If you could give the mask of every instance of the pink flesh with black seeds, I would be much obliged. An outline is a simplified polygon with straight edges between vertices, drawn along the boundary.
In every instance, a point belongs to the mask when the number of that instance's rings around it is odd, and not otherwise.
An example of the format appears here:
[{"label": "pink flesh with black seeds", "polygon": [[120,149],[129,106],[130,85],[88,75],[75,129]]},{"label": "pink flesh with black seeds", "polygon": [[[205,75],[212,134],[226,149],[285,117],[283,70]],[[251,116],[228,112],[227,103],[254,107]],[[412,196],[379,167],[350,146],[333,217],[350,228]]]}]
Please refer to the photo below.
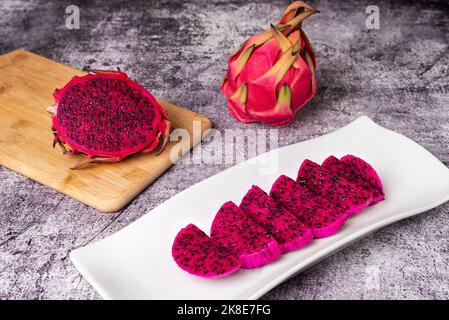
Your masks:
[{"label": "pink flesh with black seeds", "polygon": [[[325,161],[327,167],[332,170],[336,170],[337,173],[342,174],[344,178],[362,188],[369,191],[374,195],[370,205],[373,205],[380,201],[384,200],[385,196],[383,190],[383,185],[379,176],[373,167],[365,161],[352,155],[347,155],[338,160],[334,156],[335,160],[330,157]],[[338,165],[334,168],[336,160],[344,165],[344,171],[342,171],[341,166]]]},{"label": "pink flesh with black seeds", "polygon": [[110,74],[90,74],[85,76],[72,78],[62,89],[55,91],[54,95],[56,103],[56,114],[53,118],[53,126],[57,132],[59,139],[66,143],[76,152],[82,152],[89,156],[113,157],[121,159],[130,154],[138,152],[144,149],[155,149],[158,144],[158,137],[165,126],[163,120],[165,112],[150,93],[144,88],[128,78],[126,74],[121,72]]},{"label": "pink flesh with black seeds", "polygon": [[283,253],[299,249],[310,243],[313,239],[313,235],[311,229],[305,225],[293,214],[278,204],[268,195],[261,189],[257,186],[252,186],[243,199],[239,207],[252,218],[270,234],[273,236],[278,243]]},{"label": "pink flesh with black seeds", "polygon": [[279,258],[281,251],[278,244],[275,239],[236,205],[232,202],[226,202],[220,209],[216,215],[212,224],[211,231],[211,239],[220,245],[226,248],[240,259],[243,268],[255,268],[269,263]]},{"label": "pink flesh with black seeds", "polygon": [[190,224],[178,233],[174,241],[172,248],[172,256],[180,268],[194,275],[205,278],[219,278],[227,276],[238,270],[241,266],[240,260],[230,254],[230,252],[217,245],[201,230],[193,224]]},{"label": "pink flesh with black seeds", "polygon": [[331,205],[327,200],[320,196],[315,195],[292,179],[282,174],[275,182],[271,188],[270,195],[275,201],[297,216],[299,220],[310,228],[315,238],[321,238],[333,235],[341,229],[348,217],[340,208]]},{"label": "pink flesh with black seeds", "polygon": [[332,204],[343,209],[348,215],[354,215],[370,204],[372,199],[372,193],[360,188],[329,170],[309,160],[305,160],[302,164],[298,172],[297,181],[302,187],[307,189],[312,193],[322,196]]}]

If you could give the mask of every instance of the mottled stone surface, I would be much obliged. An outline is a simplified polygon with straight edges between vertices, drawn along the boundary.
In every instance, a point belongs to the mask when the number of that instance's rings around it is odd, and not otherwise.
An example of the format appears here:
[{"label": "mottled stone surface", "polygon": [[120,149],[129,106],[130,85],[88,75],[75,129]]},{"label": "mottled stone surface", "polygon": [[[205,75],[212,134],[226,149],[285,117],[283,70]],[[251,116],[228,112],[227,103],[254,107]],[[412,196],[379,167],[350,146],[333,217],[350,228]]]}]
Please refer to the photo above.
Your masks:
[{"label": "mottled stone surface", "polygon": [[[0,54],[20,47],[79,68],[88,65],[100,68],[121,67],[160,97],[208,115],[218,129],[247,127],[229,116],[218,87],[226,68],[226,58],[246,37],[260,30],[278,18],[287,1],[116,1],[40,1],[2,0],[0,4]],[[304,27],[314,45],[318,59],[319,88],[317,97],[299,113],[292,126],[279,130],[279,145],[286,145],[308,139],[336,129],[365,113],[380,124],[404,134],[427,148],[445,164],[449,166],[449,54],[449,6],[447,1],[313,1],[322,12],[308,20]],[[80,275],[68,259],[68,253],[74,248],[105,237],[119,230],[182,190],[224,169],[229,165],[197,165],[172,168],[122,211],[116,214],[106,215],[4,168],[0,168],[0,299],[99,299],[98,295]],[[398,298],[449,299],[449,205],[445,204],[433,210],[382,229],[279,286],[263,297],[267,299],[393,299]],[[65,6],[74,3],[81,7],[81,30],[68,30],[65,26]],[[380,30],[365,29],[365,6],[375,3],[380,7]]]}]

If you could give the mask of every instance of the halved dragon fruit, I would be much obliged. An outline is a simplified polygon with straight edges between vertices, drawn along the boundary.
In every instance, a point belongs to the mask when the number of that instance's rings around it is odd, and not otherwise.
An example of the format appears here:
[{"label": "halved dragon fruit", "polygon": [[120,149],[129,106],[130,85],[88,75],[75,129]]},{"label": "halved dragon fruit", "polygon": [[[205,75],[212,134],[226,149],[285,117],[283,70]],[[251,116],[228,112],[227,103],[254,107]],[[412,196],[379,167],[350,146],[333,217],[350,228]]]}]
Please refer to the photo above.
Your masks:
[{"label": "halved dragon fruit", "polygon": [[160,145],[158,153],[162,152],[169,140],[170,132],[172,127],[165,110],[152,95],[149,91],[129,78],[125,72],[84,68],[91,73],[84,76],[74,76],[62,89],[56,89],[54,93],[55,105],[46,109],[52,114],[53,148],[57,143],[61,148],[64,154],[81,154],[87,156],[77,163],[72,169],[80,169],[91,163],[110,162],[118,162],[132,154],[139,152],[147,153],[154,150]]},{"label": "halved dragon fruit", "polygon": [[222,206],[215,217],[211,229],[211,239],[220,245],[228,249],[233,254],[239,258],[242,264],[242,268],[255,268],[269,263],[279,258],[281,251],[279,246],[275,239],[270,235],[259,225],[245,213],[235,204],[229,201]]},{"label": "halved dragon fruit", "polygon": [[292,179],[282,174],[275,182],[272,187],[270,194],[273,199],[295,215],[306,225],[310,227],[315,238],[323,238],[334,234],[340,230],[349,216],[343,212],[341,208],[334,206],[322,197],[316,195],[305,188]]},{"label": "halved dragon fruit", "polygon": [[371,192],[364,190],[349,182],[327,169],[322,167],[314,162],[306,159],[302,164],[298,172],[297,181],[300,185],[314,193],[323,197],[333,204],[341,208],[349,215],[354,215],[370,204],[373,196]]},{"label": "halved dragon fruit", "polygon": [[293,214],[278,204],[267,194],[263,190],[257,186],[253,185],[251,189],[247,193],[240,204],[240,208],[252,218],[270,234],[278,243],[283,254],[284,253],[292,251],[302,248],[313,240],[313,235],[311,229],[305,225]]},{"label": "halved dragon fruit", "polygon": [[172,248],[172,256],[179,267],[189,273],[200,277],[209,278],[219,278],[227,276],[238,270],[241,266],[241,262],[227,250],[213,242],[203,231],[193,224],[189,224],[178,233],[174,241]]}]

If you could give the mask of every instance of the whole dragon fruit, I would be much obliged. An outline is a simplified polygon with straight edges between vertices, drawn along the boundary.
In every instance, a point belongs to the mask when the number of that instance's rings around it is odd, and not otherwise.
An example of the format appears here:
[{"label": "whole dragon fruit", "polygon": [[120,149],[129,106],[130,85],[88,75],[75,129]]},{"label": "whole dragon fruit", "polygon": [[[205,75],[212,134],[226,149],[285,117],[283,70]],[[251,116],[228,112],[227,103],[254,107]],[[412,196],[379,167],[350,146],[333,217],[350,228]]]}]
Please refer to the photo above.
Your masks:
[{"label": "whole dragon fruit", "polygon": [[93,162],[117,162],[132,154],[142,151],[147,152],[153,151],[160,144],[159,153],[163,150],[168,140],[171,128],[171,122],[167,119],[166,112],[146,89],[130,79],[124,72],[87,69],[91,74],[79,77],[75,76],[61,89],[56,89],[54,93],[55,105],[47,109],[52,115],[52,128],[54,136],[53,148],[58,143],[64,154],[75,154],[80,153],[88,157],[77,163],[72,169],[79,169]]},{"label": "whole dragon fruit", "polygon": [[228,107],[232,116],[245,123],[260,122],[273,126],[284,126],[290,124],[293,120],[297,111],[316,95],[317,82],[315,76],[316,58],[310,42],[301,27],[302,21],[318,11],[309,5],[301,1],[295,1],[285,10],[278,24],[272,25],[270,29],[251,37],[243,43],[239,50],[228,59],[228,73],[221,84],[221,90],[228,100]]}]

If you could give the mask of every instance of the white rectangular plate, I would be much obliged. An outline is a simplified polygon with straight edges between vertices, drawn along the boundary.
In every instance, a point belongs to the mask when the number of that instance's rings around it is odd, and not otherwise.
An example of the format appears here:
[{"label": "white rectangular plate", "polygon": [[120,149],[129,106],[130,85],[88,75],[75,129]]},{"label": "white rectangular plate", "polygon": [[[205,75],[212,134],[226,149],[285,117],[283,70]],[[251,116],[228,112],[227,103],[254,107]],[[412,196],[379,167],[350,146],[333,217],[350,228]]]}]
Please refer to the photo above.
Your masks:
[{"label": "white rectangular plate", "polygon": [[[345,127],[324,136],[271,151],[267,155],[277,156],[279,163],[271,174],[261,174],[259,162],[248,160],[205,180],[181,192],[127,227],[107,238],[71,252],[71,260],[81,273],[105,299],[256,299],[283,281],[313,264],[345,247],[364,236],[382,227],[433,208],[449,200],[449,169],[431,154],[415,142],[399,134],[381,127],[366,117],[361,117]],[[197,278],[181,270],[172,259],[171,247],[177,231],[192,222],[208,233],[212,220],[222,203],[231,200],[238,204],[251,185],[255,184],[268,191],[276,178],[282,173],[295,178],[300,163],[307,158],[320,163],[329,155],[342,156],[347,154],[353,154],[361,157],[373,165],[378,172],[384,184],[386,200],[366,209],[360,214],[351,218],[340,232],[328,238],[316,240],[303,249],[283,255],[278,261],[257,269],[241,270],[229,277],[215,280]]]}]

